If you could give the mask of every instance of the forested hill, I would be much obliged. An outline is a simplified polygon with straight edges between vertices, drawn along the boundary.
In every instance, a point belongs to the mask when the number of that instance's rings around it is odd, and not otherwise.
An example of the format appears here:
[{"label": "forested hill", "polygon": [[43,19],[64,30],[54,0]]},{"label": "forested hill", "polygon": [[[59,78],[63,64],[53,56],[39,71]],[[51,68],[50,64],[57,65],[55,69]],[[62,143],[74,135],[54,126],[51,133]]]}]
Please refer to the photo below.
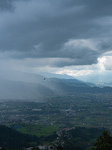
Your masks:
[{"label": "forested hill", "polygon": [[0,147],[11,148],[9,149],[18,148],[16,149],[26,147],[28,146],[30,142],[36,142],[38,144],[39,141],[37,137],[36,136],[26,135],[23,134],[19,132],[5,126],[1,125],[0,126]]},{"label": "forested hill", "polygon": [[[28,147],[32,145],[32,147],[36,147],[40,145],[41,142],[42,146],[44,143],[48,143],[46,144],[49,145],[54,141],[56,142],[57,137],[56,133],[50,136],[45,136],[38,138],[35,136],[21,134],[21,133],[11,129],[5,126],[0,125],[0,146],[10,150],[19,150]],[[63,129],[62,131],[60,128],[59,135],[61,132],[61,135],[59,141],[62,143],[64,143],[64,147],[61,149],[66,150],[70,150],[74,149],[79,150],[87,150],[87,149],[92,147],[93,145],[93,141],[95,141],[98,135],[99,136],[103,130],[105,130],[104,128],[100,129],[96,128],[92,128],[76,127],[76,128],[68,130],[68,131]],[[58,148],[56,149],[58,150],[60,143],[57,143],[59,144],[54,146]]]}]

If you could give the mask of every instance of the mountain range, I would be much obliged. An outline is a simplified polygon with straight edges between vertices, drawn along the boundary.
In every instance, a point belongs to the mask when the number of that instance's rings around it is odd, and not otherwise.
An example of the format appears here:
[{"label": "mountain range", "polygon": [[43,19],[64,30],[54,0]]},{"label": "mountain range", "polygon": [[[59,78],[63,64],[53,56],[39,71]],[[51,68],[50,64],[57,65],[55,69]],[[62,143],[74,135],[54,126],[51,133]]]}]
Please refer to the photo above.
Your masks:
[{"label": "mountain range", "polygon": [[71,79],[53,78],[48,78],[44,76],[38,74],[28,73],[16,71],[2,71],[0,74],[0,99],[13,99],[32,100],[36,100],[38,101],[48,97],[52,97],[60,95],[73,95],[77,93],[97,93],[112,92],[112,88],[110,87],[98,88],[100,87],[92,87],[87,84],[86,83],[79,80],[70,78]]}]

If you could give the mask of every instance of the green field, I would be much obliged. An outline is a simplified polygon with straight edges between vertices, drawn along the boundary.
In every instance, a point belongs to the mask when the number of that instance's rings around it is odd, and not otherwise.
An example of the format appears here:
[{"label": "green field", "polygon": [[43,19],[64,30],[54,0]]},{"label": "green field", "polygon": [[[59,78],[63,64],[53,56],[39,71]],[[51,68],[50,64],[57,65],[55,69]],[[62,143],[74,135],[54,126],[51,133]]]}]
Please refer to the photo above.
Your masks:
[{"label": "green field", "polygon": [[48,136],[52,135],[57,131],[58,131],[60,127],[64,127],[63,126],[62,124],[56,125],[48,125],[50,126],[46,125],[48,126],[42,125],[37,125],[33,124],[35,125],[17,125],[18,129],[16,130],[24,134],[36,135],[38,137],[44,136]]}]

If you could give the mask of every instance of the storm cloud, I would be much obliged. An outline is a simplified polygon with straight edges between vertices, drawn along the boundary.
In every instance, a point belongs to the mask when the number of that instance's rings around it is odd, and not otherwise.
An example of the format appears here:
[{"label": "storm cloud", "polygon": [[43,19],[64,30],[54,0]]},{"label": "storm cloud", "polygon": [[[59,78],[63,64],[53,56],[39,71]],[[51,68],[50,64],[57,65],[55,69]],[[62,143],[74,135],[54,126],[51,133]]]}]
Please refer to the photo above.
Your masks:
[{"label": "storm cloud", "polygon": [[37,64],[41,66],[48,65],[48,66],[59,67],[69,66],[76,65],[89,65],[98,63],[98,58],[102,56],[106,52],[112,51],[112,36],[111,38],[112,30],[112,0],[58,0],[54,1],[50,0],[17,0],[0,0],[0,58],[4,57],[7,59],[21,60],[22,59],[38,59]]}]

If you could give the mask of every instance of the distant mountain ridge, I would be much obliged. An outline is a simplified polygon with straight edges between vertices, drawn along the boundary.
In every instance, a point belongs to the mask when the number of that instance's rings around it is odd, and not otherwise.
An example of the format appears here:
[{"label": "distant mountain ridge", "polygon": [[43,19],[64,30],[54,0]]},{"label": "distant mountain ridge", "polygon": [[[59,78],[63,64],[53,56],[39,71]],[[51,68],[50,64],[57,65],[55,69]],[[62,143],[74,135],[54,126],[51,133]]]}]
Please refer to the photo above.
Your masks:
[{"label": "distant mountain ridge", "polygon": [[3,80],[1,81],[0,79],[0,99],[40,99],[44,97],[55,95],[55,92],[50,89],[47,87],[40,84],[27,82],[19,81],[15,81]]},{"label": "distant mountain ridge", "polygon": [[51,97],[61,95],[72,95],[78,93],[97,93],[112,92],[112,88],[110,87],[100,88],[96,87],[92,87],[88,85],[84,82],[80,81],[76,79],[67,79],[51,78],[47,78],[44,76],[35,74],[19,72],[10,72],[6,73],[2,72],[0,75],[0,99],[18,99],[33,100],[38,100],[38,101],[51,96]]}]

